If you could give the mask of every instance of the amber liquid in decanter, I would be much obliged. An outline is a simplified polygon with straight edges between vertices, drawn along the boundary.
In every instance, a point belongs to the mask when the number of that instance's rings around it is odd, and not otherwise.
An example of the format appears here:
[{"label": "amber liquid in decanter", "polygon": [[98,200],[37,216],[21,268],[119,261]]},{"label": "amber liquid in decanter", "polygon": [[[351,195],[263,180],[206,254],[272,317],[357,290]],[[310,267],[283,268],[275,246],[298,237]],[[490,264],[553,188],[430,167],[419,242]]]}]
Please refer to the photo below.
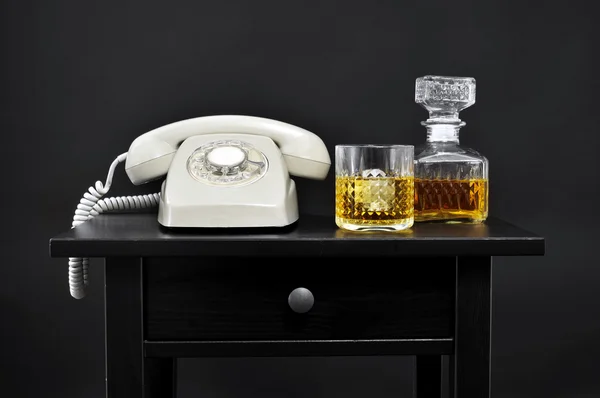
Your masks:
[{"label": "amber liquid in decanter", "polygon": [[467,124],[458,118],[459,112],[475,103],[475,79],[470,78],[435,76],[425,76],[417,79],[415,101],[429,111],[430,117],[422,123],[427,129],[427,138],[426,143],[415,148],[415,193],[414,214],[415,222],[433,221],[446,222],[480,223],[486,220],[488,216],[489,183],[488,178],[489,163],[485,157],[473,149],[460,145],[459,140],[459,129]]},{"label": "amber liquid in decanter", "polygon": [[484,179],[467,179],[463,180],[441,179],[415,179],[415,216],[419,221],[446,220],[480,222],[486,220],[488,212],[487,203],[488,181]]}]

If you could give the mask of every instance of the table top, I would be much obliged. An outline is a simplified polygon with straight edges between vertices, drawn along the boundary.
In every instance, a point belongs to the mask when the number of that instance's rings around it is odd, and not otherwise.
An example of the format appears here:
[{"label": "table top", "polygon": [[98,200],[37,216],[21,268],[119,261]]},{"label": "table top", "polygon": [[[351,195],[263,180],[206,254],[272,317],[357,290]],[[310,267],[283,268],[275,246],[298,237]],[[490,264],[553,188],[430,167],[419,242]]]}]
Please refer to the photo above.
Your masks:
[{"label": "table top", "polygon": [[410,230],[399,232],[354,232],[338,229],[332,216],[302,215],[296,224],[283,228],[221,229],[168,229],[158,224],[156,213],[137,213],[131,214],[104,214],[50,239],[50,257],[187,256],[254,256],[312,257],[323,256],[350,257],[415,256],[508,256],[543,255],[545,251],[545,242],[544,238],[501,220],[490,217],[484,224],[460,224],[416,223]]}]

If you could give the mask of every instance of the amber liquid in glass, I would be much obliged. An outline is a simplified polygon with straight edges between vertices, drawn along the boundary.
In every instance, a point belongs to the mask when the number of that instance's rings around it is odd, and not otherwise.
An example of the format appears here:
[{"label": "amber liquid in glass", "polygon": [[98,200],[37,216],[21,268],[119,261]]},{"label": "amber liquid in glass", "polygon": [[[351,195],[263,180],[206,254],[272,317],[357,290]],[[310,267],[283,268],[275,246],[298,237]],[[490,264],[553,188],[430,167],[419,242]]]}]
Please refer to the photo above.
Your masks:
[{"label": "amber liquid in glass", "polygon": [[336,203],[335,208],[337,225],[375,226],[412,225],[414,213],[414,177],[336,177]]},{"label": "amber liquid in glass", "polygon": [[478,223],[484,221],[488,214],[488,179],[451,180],[445,179],[415,179],[415,190],[414,213],[415,221],[448,221]]}]

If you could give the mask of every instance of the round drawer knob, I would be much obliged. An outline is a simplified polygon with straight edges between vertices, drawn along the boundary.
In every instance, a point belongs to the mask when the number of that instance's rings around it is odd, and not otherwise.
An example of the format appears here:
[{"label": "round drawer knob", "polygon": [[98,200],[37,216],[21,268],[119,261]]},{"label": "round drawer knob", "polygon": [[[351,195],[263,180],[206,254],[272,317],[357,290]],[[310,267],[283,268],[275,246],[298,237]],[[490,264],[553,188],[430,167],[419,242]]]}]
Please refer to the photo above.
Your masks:
[{"label": "round drawer knob", "polygon": [[313,307],[314,303],[314,297],[312,293],[308,289],[300,287],[293,290],[290,294],[288,298],[288,303],[290,307],[294,312],[299,313],[305,313],[309,311]]}]

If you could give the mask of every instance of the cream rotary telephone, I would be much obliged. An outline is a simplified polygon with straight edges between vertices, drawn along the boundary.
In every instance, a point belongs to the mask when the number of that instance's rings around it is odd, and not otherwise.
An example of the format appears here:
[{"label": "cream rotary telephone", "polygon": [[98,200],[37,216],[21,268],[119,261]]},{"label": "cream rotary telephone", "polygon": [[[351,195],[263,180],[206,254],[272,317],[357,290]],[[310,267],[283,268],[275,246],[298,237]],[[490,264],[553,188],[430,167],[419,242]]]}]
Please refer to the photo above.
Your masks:
[{"label": "cream rotary telephone", "polygon": [[[326,146],[318,136],[304,129],[280,121],[252,116],[216,115],[189,119],[166,125],[141,135],[132,142],[128,151],[118,156],[110,166],[105,184],[99,181],[84,194],[77,207],[72,224],[72,228],[100,214],[113,210],[125,210],[158,207],[158,223],[166,227],[219,228],[244,227],[280,227],[294,223],[299,217],[295,183],[288,175],[318,180],[326,179],[331,162]],[[109,192],[116,165],[124,161],[126,174],[134,185],[140,185],[166,176],[159,194],[102,198]],[[88,281],[88,258],[69,258],[69,282],[71,295],[78,299],[83,298]]]}]

